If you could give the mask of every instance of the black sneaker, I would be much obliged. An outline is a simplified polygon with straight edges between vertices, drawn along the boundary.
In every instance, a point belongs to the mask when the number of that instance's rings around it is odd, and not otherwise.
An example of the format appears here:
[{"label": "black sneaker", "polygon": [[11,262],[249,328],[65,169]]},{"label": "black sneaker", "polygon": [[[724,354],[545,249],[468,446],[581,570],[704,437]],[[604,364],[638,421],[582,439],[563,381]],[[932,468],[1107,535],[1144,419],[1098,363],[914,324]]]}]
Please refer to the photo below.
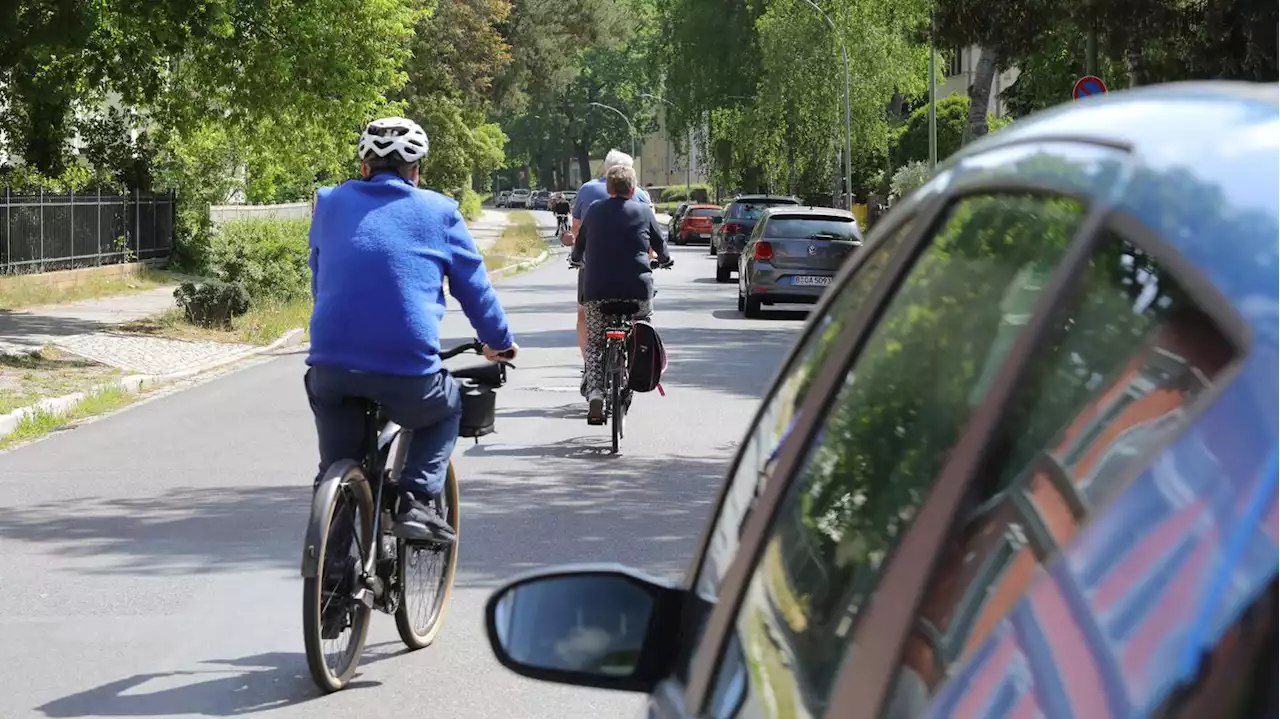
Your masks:
[{"label": "black sneaker", "polygon": [[393,519],[393,535],[403,539],[413,541],[432,541],[444,543],[452,543],[455,537],[453,529],[437,511],[434,500],[426,505],[412,494],[404,491],[400,497],[396,513]]}]

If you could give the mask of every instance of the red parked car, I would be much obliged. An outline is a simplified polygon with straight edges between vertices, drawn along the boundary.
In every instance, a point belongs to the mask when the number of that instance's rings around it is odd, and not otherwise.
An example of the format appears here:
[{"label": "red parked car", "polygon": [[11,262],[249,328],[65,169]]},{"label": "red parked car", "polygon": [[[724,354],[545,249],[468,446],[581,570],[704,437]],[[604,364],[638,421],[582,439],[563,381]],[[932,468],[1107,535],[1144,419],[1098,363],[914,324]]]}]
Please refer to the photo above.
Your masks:
[{"label": "red parked car", "polygon": [[723,212],[722,207],[715,205],[691,205],[680,218],[678,230],[674,233],[673,242],[677,245],[683,245],[694,242],[705,242],[710,243],[713,230],[713,218],[721,216]]}]

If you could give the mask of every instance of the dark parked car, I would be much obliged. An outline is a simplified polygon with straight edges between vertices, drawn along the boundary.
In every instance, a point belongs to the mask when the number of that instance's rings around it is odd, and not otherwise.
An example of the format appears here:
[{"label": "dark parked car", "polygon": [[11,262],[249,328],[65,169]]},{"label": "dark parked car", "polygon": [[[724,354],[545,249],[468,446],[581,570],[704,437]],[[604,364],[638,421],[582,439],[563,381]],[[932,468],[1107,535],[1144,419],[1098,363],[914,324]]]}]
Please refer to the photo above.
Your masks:
[{"label": "dark parked car", "polygon": [[548,210],[551,192],[547,190],[537,190],[533,193],[529,208],[537,210]]},{"label": "dark parked car", "polygon": [[541,680],[648,693],[648,719],[804,716],[831,719],[935,717],[1275,717],[1277,697],[1277,415],[1280,198],[1280,86],[1197,82],[1113,93],[1033,116],[960,150],[928,182],[885,216],[827,290],[750,424],[683,581],[669,581],[615,566],[560,567],[522,576],[493,594],[486,608],[490,644],[505,667]]},{"label": "dark parked car", "polygon": [[714,229],[714,220],[723,216],[723,209],[715,205],[702,205],[694,204],[687,208],[681,217],[678,223],[673,224],[673,242],[677,245],[682,245],[698,242],[709,242]]},{"label": "dark parked car", "polygon": [[710,254],[717,255],[716,270],[716,279],[720,282],[728,282],[731,278],[731,273],[737,270],[739,257],[741,251],[760,216],[767,208],[779,205],[800,205],[799,199],[787,196],[759,195],[742,195],[734,199],[725,209],[722,218],[716,223],[710,245]]},{"label": "dark parked car", "polygon": [[739,265],[738,309],[748,317],[758,317],[762,305],[781,303],[814,303],[818,300],[844,262],[862,244],[862,236],[855,217],[847,210],[817,207],[775,206],[765,211],[755,226],[742,252]]}]

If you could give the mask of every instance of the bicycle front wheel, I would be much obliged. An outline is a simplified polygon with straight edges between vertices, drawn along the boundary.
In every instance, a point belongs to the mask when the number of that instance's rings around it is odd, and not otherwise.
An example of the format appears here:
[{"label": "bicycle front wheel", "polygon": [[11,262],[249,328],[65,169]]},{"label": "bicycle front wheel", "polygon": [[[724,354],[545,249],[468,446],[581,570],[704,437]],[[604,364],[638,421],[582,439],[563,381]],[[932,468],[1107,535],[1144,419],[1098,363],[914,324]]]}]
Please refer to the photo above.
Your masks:
[{"label": "bicycle front wheel", "polygon": [[304,644],[309,670],[317,686],[326,693],[341,690],[354,675],[366,640],[372,607],[359,600],[359,593],[368,591],[361,586],[362,559],[375,548],[371,540],[374,508],[370,487],[359,466],[346,460],[334,466],[316,491],[313,501],[326,503],[324,507],[313,506],[313,522],[319,523],[307,536],[319,538],[319,546],[309,546],[306,550],[316,552],[317,570],[314,576],[304,578],[303,603]]},{"label": "bicycle front wheel", "polygon": [[445,487],[441,497],[442,513],[454,531],[454,542],[448,546],[430,543],[398,541],[398,575],[401,587],[401,598],[395,614],[396,626],[402,640],[411,651],[423,648],[432,643],[441,629],[452,591],[458,560],[458,543],[460,539],[460,501],[458,484],[453,464],[448,465]]}]

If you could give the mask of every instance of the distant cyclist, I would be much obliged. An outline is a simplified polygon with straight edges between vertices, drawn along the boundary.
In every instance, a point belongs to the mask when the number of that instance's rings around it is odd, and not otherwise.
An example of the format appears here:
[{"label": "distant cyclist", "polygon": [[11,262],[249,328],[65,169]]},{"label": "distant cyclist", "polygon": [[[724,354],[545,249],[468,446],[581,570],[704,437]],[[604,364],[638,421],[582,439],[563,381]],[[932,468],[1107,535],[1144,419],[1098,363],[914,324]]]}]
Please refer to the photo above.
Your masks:
[{"label": "distant cyclist", "polygon": [[436,192],[417,188],[420,162],[428,155],[428,138],[416,122],[396,117],[375,120],[365,128],[358,145],[362,179],[318,190],[310,232],[310,263],[315,304],[310,324],[311,340],[305,384],[315,418],[319,442],[320,478],[333,461],[362,457],[365,421],[363,408],[346,400],[361,397],[381,404],[389,419],[414,432],[403,469],[394,532],[407,539],[452,539],[453,531],[433,507],[442,487],[462,415],[459,389],[440,361],[440,322],[445,313],[444,280],[484,345],[484,356],[495,362],[501,352],[512,358],[517,347],[480,255],[454,200]]},{"label": "distant cyclist", "polygon": [[565,197],[564,192],[556,192],[551,199],[551,207],[556,217],[557,223],[556,233],[558,237],[563,235],[569,228],[569,216],[571,212],[571,205]]},{"label": "distant cyclist", "polygon": [[608,199],[594,202],[586,212],[571,254],[571,262],[584,263],[580,273],[587,337],[584,355],[584,394],[588,400],[588,422],[603,422],[604,385],[603,354],[605,346],[603,304],[610,301],[633,300],[639,307],[632,319],[647,318],[651,313],[651,302],[654,292],[650,257],[655,254],[660,263],[667,265],[671,263],[664,238],[653,212],[633,199],[637,191],[635,170],[628,165],[615,165],[606,172]]},{"label": "distant cyclist", "polygon": [[[634,162],[633,157],[613,148],[605,157],[602,177],[585,182],[579,189],[572,210],[572,226],[571,231],[562,235],[562,243],[567,246],[573,245],[580,228],[587,209],[595,202],[609,198],[609,193],[606,187],[605,176],[614,167],[633,167]],[[579,271],[578,284],[577,335],[580,352],[586,356],[587,334],[582,292],[583,288],[583,273]],[[632,200],[648,207],[650,215],[654,214],[651,200],[645,190],[636,186]]]}]

